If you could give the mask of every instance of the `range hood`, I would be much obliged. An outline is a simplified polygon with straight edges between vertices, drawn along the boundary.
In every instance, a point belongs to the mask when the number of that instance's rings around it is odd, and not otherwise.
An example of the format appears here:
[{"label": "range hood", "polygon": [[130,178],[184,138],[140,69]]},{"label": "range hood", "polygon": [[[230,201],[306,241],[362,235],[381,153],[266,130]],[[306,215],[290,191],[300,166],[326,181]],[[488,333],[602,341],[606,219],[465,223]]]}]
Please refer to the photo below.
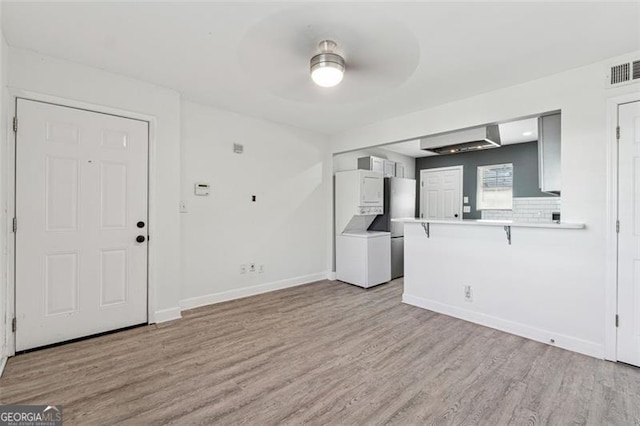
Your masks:
[{"label": "range hood", "polygon": [[500,134],[498,125],[491,125],[475,128],[422,138],[420,142],[420,149],[440,154],[449,154],[466,152],[494,148],[500,147],[501,143]]}]

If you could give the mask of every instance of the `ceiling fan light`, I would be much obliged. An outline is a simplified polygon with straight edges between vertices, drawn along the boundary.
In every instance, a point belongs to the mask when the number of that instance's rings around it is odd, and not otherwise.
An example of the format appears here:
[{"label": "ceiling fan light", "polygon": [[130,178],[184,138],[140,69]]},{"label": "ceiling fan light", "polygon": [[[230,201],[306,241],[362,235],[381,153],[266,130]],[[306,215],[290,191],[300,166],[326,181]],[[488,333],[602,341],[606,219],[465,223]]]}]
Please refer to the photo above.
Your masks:
[{"label": "ceiling fan light", "polygon": [[325,40],[319,44],[321,53],[312,57],[310,63],[310,70],[312,79],[318,86],[325,87],[331,87],[335,86],[341,82],[343,78],[345,69],[345,60],[340,56],[332,51],[336,46],[335,42],[329,40]]},{"label": "ceiling fan light", "polygon": [[344,68],[341,67],[334,63],[326,62],[328,63],[322,63],[317,65],[311,69],[311,77],[315,84],[322,87],[333,87],[337,85],[342,81],[344,74]]}]

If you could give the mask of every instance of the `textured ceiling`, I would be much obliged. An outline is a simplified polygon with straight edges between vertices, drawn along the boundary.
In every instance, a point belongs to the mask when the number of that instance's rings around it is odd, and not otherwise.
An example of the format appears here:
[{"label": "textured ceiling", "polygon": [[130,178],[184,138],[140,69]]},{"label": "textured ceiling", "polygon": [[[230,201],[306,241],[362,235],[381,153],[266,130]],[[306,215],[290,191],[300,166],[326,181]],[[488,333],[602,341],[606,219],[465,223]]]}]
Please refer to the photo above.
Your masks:
[{"label": "textured ceiling", "polygon": [[[61,3],[3,2],[3,27],[8,44],[129,76],[178,90],[185,98],[234,111],[329,134],[548,75],[640,49],[639,3],[635,2],[620,3],[576,2],[505,3],[463,2],[435,3],[316,3],[238,2],[234,3],[144,2],[77,2]],[[334,38],[347,61],[347,73],[341,86],[324,90],[313,85],[308,74],[308,60],[316,53],[317,43],[324,38]]]}]

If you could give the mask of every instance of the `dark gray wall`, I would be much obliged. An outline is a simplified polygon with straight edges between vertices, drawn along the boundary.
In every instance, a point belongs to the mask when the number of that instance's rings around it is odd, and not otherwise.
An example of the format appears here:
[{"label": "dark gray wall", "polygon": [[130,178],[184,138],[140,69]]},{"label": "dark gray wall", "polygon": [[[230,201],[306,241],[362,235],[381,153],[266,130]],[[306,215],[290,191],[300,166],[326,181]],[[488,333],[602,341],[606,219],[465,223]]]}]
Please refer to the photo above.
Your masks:
[{"label": "dark gray wall", "polygon": [[551,196],[540,191],[538,184],[538,159],[537,142],[531,142],[504,146],[499,148],[465,153],[425,157],[416,159],[416,178],[417,186],[416,213],[419,215],[420,171],[424,169],[464,165],[463,178],[463,196],[468,196],[471,213],[463,213],[463,219],[481,219],[481,212],[476,210],[476,193],[477,167],[486,165],[508,163],[512,163],[514,170],[514,184],[513,193],[514,197],[540,197]]}]

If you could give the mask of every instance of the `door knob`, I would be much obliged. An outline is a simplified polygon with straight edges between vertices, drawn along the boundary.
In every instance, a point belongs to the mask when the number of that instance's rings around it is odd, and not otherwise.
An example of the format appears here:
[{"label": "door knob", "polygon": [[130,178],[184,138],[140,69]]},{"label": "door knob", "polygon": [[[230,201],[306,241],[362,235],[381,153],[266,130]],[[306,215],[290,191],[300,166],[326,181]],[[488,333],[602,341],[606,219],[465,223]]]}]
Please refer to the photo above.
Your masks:
[{"label": "door knob", "polygon": [[144,228],[145,224],[146,223],[142,221],[138,221],[136,226],[139,228]]},{"label": "door knob", "polygon": [[457,218],[458,216],[458,214],[454,214],[454,217]]},{"label": "door knob", "polygon": [[141,235],[139,235],[136,237],[136,241],[139,243],[141,243],[145,242],[145,237]]}]

